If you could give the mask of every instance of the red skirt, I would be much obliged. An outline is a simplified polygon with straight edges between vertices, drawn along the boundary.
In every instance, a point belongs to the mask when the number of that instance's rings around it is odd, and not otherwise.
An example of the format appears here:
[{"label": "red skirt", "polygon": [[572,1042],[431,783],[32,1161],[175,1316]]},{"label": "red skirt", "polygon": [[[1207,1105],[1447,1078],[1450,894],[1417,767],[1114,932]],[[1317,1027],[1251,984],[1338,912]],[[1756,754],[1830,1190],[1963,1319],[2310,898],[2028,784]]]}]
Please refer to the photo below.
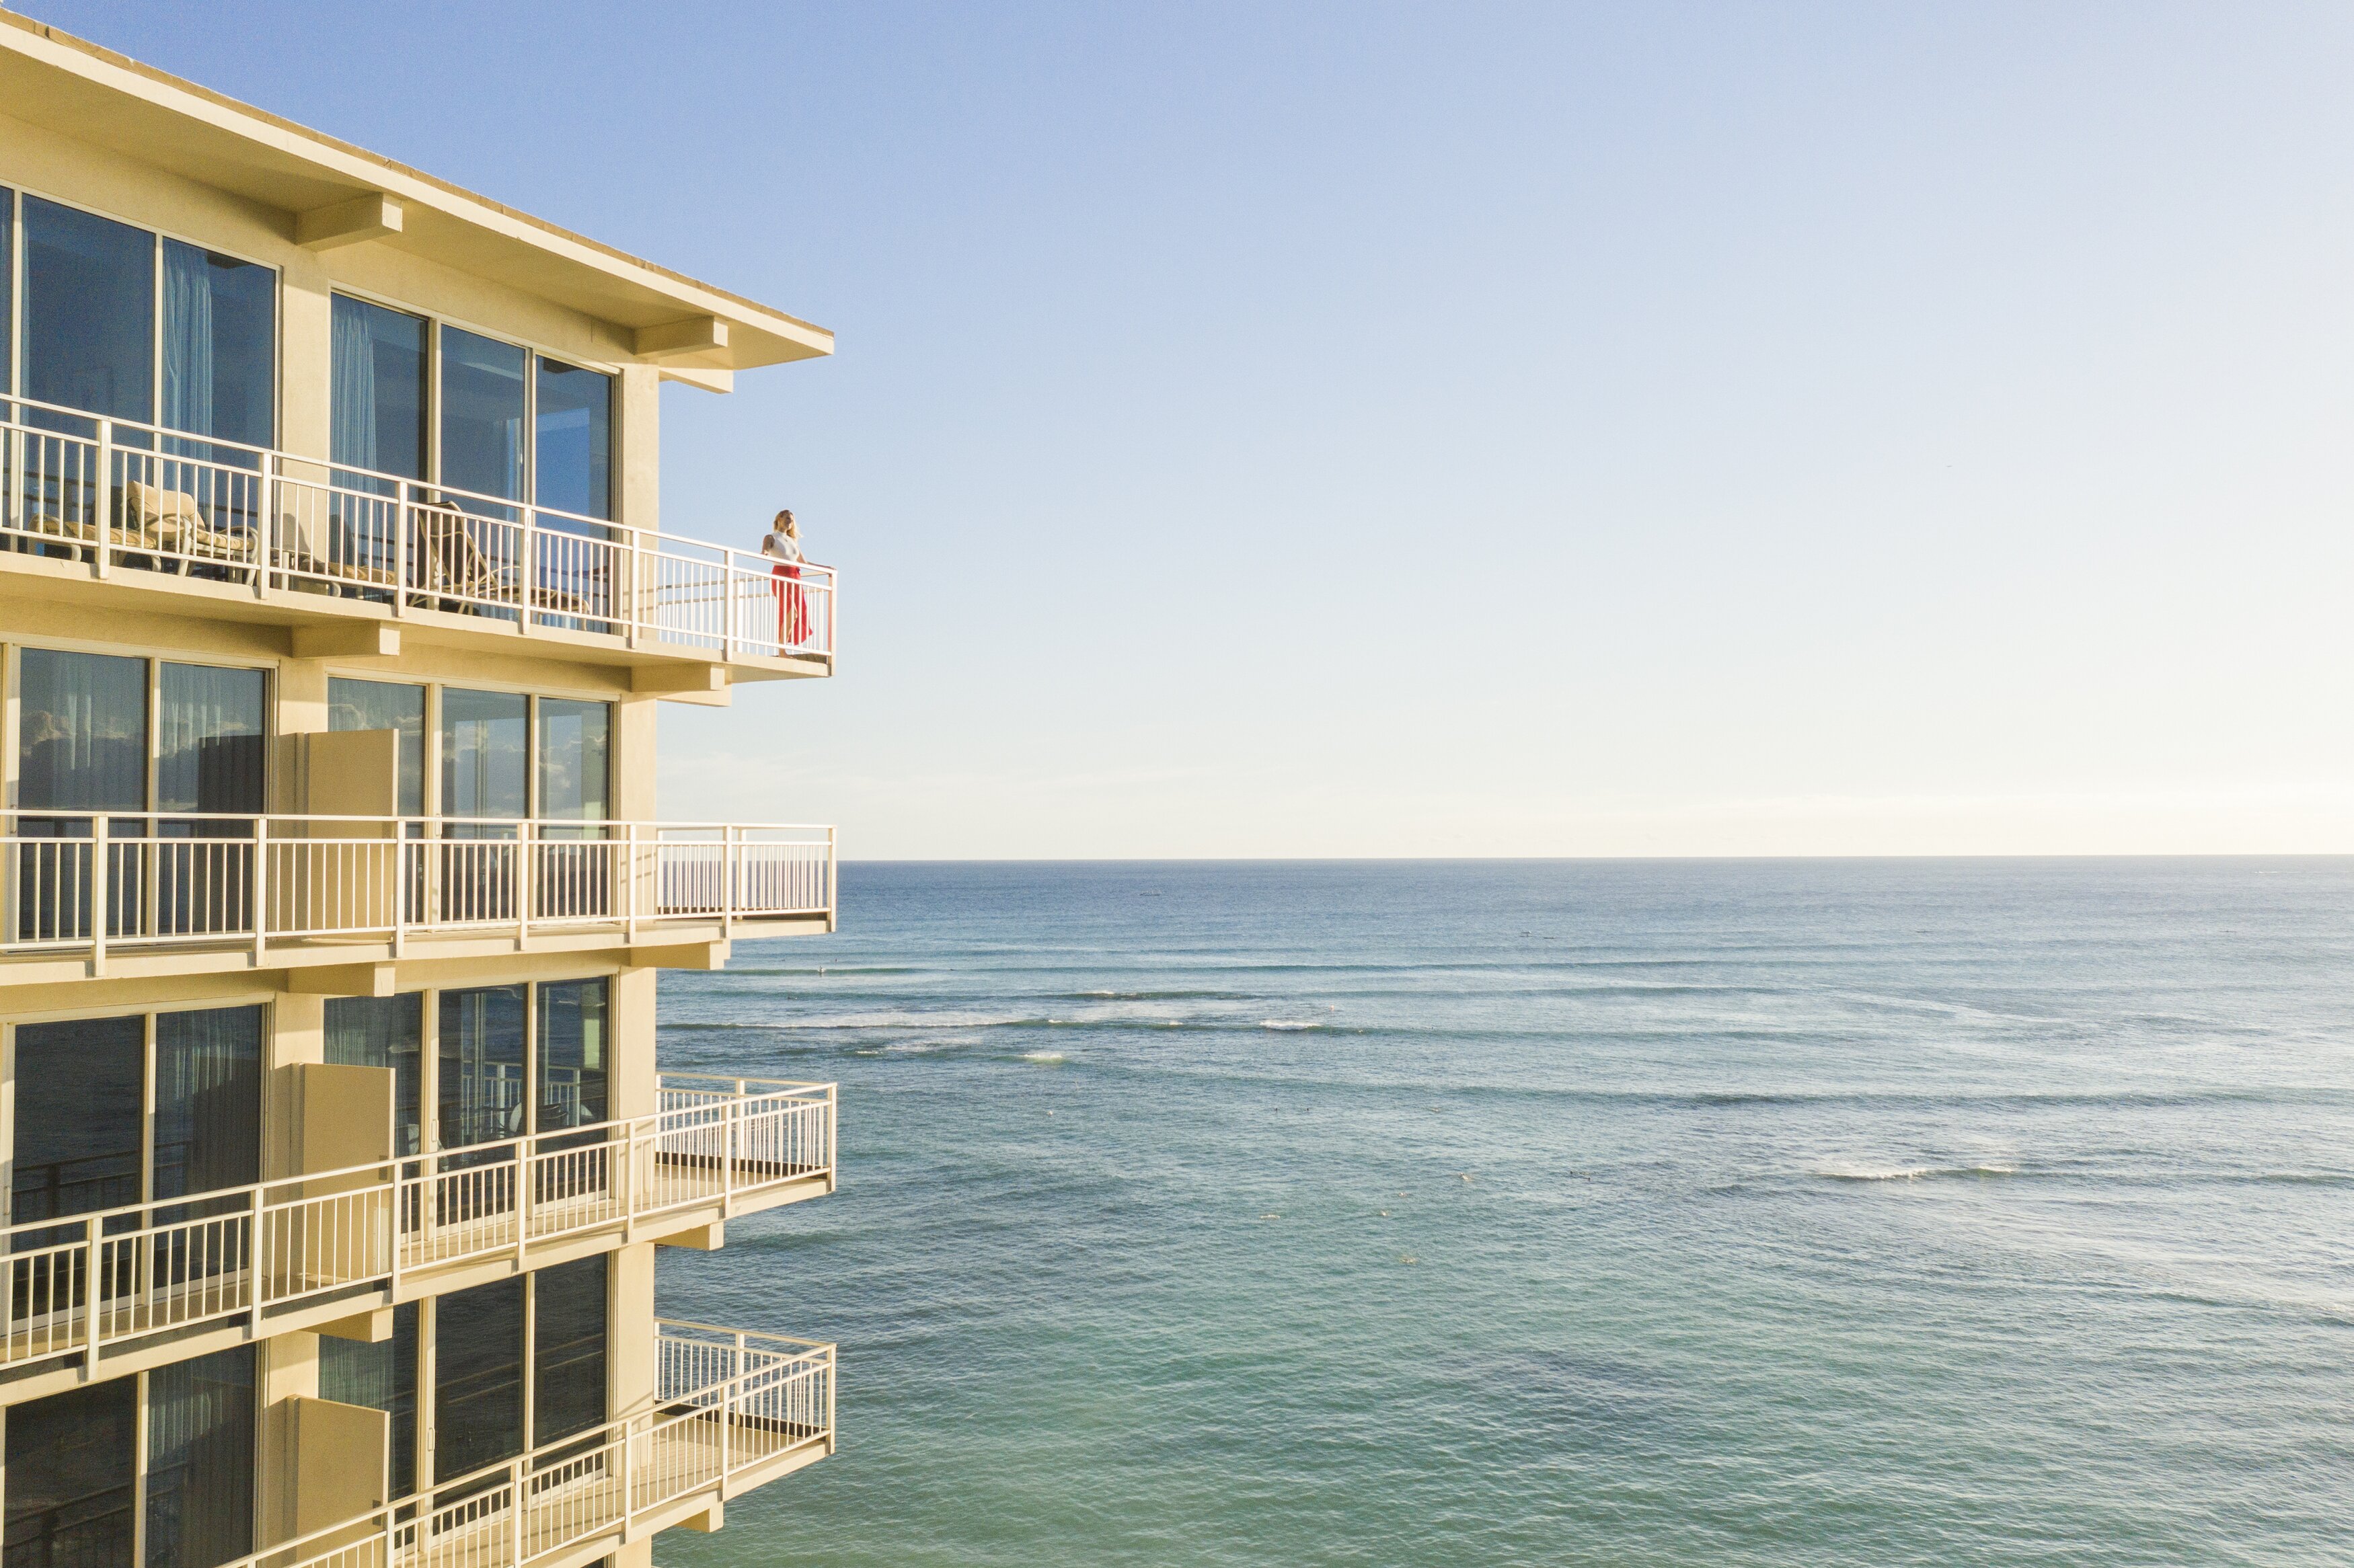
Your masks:
[{"label": "red skirt", "polygon": [[803,588],[799,584],[801,569],[798,564],[779,563],[773,568],[779,611],[779,642],[785,647],[796,646],[807,641],[810,634],[810,623]]}]

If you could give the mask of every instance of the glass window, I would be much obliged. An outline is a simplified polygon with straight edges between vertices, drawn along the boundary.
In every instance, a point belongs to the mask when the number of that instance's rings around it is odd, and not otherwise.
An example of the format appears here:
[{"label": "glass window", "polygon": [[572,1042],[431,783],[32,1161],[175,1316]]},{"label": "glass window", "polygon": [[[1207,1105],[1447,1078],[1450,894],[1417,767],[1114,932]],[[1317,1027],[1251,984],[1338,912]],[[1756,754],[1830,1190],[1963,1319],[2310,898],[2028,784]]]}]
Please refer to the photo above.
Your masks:
[{"label": "glass window", "polygon": [[153,421],[155,236],[145,231],[31,196],[24,201],[25,287],[25,394],[30,397],[101,416],[144,422]]},{"label": "glass window", "polygon": [[395,1075],[394,1154],[406,1156],[420,1153],[422,993],[412,992],[385,998],[348,997],[327,999],[324,1008],[324,1060],[330,1064],[391,1069]]},{"label": "glass window", "polygon": [[520,348],[445,325],[440,334],[441,397],[440,482],[451,487],[506,500],[523,500],[525,351]]},{"label": "glass window", "polygon": [[157,1016],[152,1197],[161,1200],[246,1185],[260,1181],[260,1051],[264,1010],[253,1006],[161,1014]]},{"label": "glass window", "polygon": [[393,1333],[387,1340],[374,1344],[322,1336],[319,1340],[320,1396],[327,1400],[387,1412],[391,1416],[390,1482],[392,1498],[404,1498],[415,1491],[416,1405],[419,1306],[409,1303],[394,1308]]},{"label": "glass window", "polygon": [[157,1368],[147,1375],[149,1391],[145,1533],[147,1568],[214,1568],[252,1551],[256,1425],[253,1346],[244,1346]]},{"label": "glass window", "polygon": [[262,671],[168,663],[162,665],[156,788],[158,810],[259,813],[264,809],[263,786],[265,677]]},{"label": "glass window", "polygon": [[536,1446],[598,1427],[607,1419],[606,1354],[608,1304],[608,1259],[600,1255],[538,1270],[534,1276],[534,1401],[532,1442]]},{"label": "glass window", "polygon": [[20,805],[31,810],[83,809],[135,811],[145,809],[147,735],[145,661],[139,659],[27,648],[20,660]]},{"label": "glass window", "polygon": [[14,314],[13,302],[16,273],[13,247],[14,196],[9,190],[0,186],[0,392],[15,392],[13,344]]},{"label": "glass window", "polygon": [[525,987],[514,985],[441,992],[439,1035],[439,1147],[453,1150],[521,1136],[525,1131]]},{"label": "glass window", "polygon": [[139,1202],[142,1198],[142,1108],[144,1099],[145,1022],[140,1015],[18,1025],[16,1034],[11,1221],[21,1224]]},{"label": "glass window", "polygon": [[608,1083],[608,981],[600,980],[540,985],[538,989],[538,1025],[536,1033],[537,1100],[533,1131],[542,1133],[605,1121],[610,1113]]},{"label": "glass window", "polygon": [[274,445],[276,274],[273,270],[168,239],[163,241],[162,424],[172,429],[258,447]]},{"label": "glass window", "polygon": [[456,817],[521,819],[527,813],[527,767],[528,699],[518,694],[445,688],[441,694],[442,815]]},{"label": "glass window", "polygon": [[425,689],[419,685],[337,678],[331,678],[329,684],[329,712],[331,731],[395,730],[398,736],[398,812],[404,816],[422,816],[424,810],[422,732],[425,708]]},{"label": "glass window", "polygon": [[439,1297],[436,1305],[436,1377],[434,1470],[436,1481],[451,1479],[519,1454],[525,1446],[523,1372],[526,1280],[517,1277]]},{"label": "glass window", "polygon": [[536,360],[534,469],[535,501],[540,505],[601,520],[610,518],[610,440],[612,393],[611,376],[541,358]]},{"label": "glass window", "polygon": [[123,1377],[13,1406],[5,1414],[5,1553],[7,1568],[113,1568],[133,1563],[137,1378]]},{"label": "glass window", "polygon": [[603,821],[609,817],[608,802],[610,708],[609,704],[543,698],[540,703],[539,773],[539,817],[557,821]]},{"label": "glass window", "polygon": [[426,385],[428,324],[424,319],[337,294],[333,299],[331,337],[331,460],[335,463],[411,479],[425,478],[428,438]]}]

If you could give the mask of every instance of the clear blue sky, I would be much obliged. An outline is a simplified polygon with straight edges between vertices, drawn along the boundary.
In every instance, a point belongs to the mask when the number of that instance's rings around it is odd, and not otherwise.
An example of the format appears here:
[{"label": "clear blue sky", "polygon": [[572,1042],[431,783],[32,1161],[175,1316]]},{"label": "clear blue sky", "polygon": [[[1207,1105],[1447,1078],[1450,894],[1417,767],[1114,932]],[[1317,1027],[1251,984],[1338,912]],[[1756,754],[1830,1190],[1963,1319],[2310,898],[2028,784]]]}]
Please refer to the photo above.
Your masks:
[{"label": "clear blue sky", "polygon": [[837,330],[837,359],[745,376],[732,397],[667,392],[664,519],[684,532],[748,539],[787,503],[847,580],[842,676],[745,692],[726,715],[665,709],[664,811],[840,821],[851,856],[2354,850],[2354,10],[2341,5],[1132,5],[38,4],[32,15]]}]

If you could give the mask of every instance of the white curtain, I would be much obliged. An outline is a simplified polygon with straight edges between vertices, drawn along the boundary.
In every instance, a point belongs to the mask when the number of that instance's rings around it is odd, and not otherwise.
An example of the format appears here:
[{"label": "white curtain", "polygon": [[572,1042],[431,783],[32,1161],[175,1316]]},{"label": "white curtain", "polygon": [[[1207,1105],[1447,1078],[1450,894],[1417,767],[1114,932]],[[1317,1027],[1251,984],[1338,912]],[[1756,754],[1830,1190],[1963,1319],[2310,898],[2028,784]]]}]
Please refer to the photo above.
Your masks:
[{"label": "white curtain", "polygon": [[331,460],[336,463],[370,471],[378,467],[376,390],[373,344],[365,304],[339,295],[334,298],[331,339]]}]

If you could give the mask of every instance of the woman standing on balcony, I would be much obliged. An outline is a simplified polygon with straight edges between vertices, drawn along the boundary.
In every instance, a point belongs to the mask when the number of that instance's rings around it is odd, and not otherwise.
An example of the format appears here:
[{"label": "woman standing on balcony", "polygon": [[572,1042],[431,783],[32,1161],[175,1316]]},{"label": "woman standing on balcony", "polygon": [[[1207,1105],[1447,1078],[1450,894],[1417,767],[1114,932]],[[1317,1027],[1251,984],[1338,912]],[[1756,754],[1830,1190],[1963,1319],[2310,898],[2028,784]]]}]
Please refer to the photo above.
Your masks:
[{"label": "woman standing on balcony", "polygon": [[762,545],[762,554],[777,563],[772,568],[779,606],[779,641],[782,648],[790,648],[808,640],[809,620],[802,588],[799,585],[803,556],[796,521],[790,510],[779,510]]}]

